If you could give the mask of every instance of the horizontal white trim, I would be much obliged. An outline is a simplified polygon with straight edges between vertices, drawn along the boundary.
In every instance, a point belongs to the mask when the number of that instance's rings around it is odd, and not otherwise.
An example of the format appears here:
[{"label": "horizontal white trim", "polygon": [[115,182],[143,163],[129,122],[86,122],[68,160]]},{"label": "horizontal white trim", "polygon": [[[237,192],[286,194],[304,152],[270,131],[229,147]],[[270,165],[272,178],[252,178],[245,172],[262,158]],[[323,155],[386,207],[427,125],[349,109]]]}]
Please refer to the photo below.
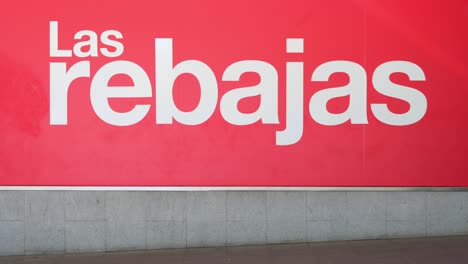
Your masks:
[{"label": "horizontal white trim", "polygon": [[409,191],[413,192],[418,191],[428,191],[435,192],[439,191],[462,192],[468,192],[468,187],[265,187],[231,187],[191,186],[170,186],[148,187],[116,186],[112,187],[100,186],[0,186],[0,191],[82,191],[382,191],[386,192],[395,191]]}]

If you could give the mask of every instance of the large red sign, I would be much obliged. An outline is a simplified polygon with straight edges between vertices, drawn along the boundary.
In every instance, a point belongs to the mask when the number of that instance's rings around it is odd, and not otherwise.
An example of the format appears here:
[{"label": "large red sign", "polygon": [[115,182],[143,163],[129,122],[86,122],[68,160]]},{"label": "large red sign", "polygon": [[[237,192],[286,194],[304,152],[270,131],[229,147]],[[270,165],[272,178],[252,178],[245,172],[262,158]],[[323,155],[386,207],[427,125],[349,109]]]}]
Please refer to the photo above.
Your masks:
[{"label": "large red sign", "polygon": [[442,1],[365,0],[219,1],[78,1],[45,0],[41,1],[9,1],[0,8],[0,186],[348,186],[451,186],[468,187],[467,161],[468,79],[467,70],[468,2],[464,0]]}]

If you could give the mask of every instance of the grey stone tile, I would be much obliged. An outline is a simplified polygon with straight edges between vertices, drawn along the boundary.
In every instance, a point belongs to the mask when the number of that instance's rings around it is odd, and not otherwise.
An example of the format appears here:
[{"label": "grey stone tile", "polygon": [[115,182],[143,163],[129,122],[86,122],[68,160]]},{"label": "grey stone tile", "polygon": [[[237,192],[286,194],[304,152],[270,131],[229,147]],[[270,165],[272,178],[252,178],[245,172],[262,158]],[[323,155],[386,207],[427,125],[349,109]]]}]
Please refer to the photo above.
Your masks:
[{"label": "grey stone tile", "polygon": [[366,239],[385,239],[387,235],[387,226],[385,221],[371,220],[367,220],[362,222],[348,222],[347,227],[349,239],[353,240]]},{"label": "grey stone tile", "polygon": [[176,248],[182,248],[186,247],[186,221],[152,221],[147,223],[147,249],[153,249]]},{"label": "grey stone tile", "polygon": [[348,234],[350,239],[368,239],[385,238],[387,233],[386,216],[386,194],[382,192],[348,192],[347,228]]},{"label": "grey stone tile", "polygon": [[346,219],[347,201],[347,197],[345,192],[307,192],[307,220],[310,221],[343,221]]},{"label": "grey stone tile", "polygon": [[418,222],[425,221],[426,213],[426,193],[422,192],[388,192],[387,195],[387,221],[403,221]]},{"label": "grey stone tile", "polygon": [[148,205],[147,220],[154,221],[186,221],[186,215],[187,192],[152,192],[148,194]]},{"label": "grey stone tile", "polygon": [[267,196],[266,192],[227,192],[227,220],[232,221],[249,221],[262,222],[266,223],[266,204]]},{"label": "grey stone tile", "polygon": [[226,244],[226,216],[227,212],[226,205],[226,192],[189,192],[187,199],[187,246],[201,247],[204,246],[221,246]]},{"label": "grey stone tile", "polygon": [[113,221],[112,220],[107,222],[106,231],[106,250],[109,251],[139,250],[146,248],[146,236],[145,232],[146,228],[146,223],[139,221],[137,222]]},{"label": "grey stone tile", "polygon": [[83,221],[81,220],[92,221],[101,220],[105,220],[106,216],[105,209],[105,192],[98,192],[76,191],[70,191],[65,193],[65,204],[66,220]]},{"label": "grey stone tile", "polygon": [[267,239],[268,243],[277,243],[282,242],[286,243],[293,242],[301,242],[306,241],[307,237],[306,210],[306,192],[267,192]]},{"label": "grey stone tile", "polygon": [[257,221],[250,220],[246,221],[227,221],[227,245],[243,245],[264,244],[267,242],[266,227],[266,221]]},{"label": "grey stone tile", "polygon": [[347,232],[347,224],[345,219],[340,220],[320,221],[312,221],[307,223],[308,226],[307,235],[308,233],[307,240],[311,242],[328,241],[333,241],[346,240],[350,238]]},{"label": "grey stone tile", "polygon": [[226,242],[226,221],[188,221],[187,224],[187,247],[196,247],[219,246],[224,246]]},{"label": "grey stone tile", "polygon": [[13,255],[21,255],[25,253],[24,225],[24,221],[0,221],[0,256]]},{"label": "grey stone tile", "polygon": [[109,221],[132,220],[135,221],[146,221],[146,212],[148,200],[147,197],[147,193],[141,192],[107,192],[106,195],[106,219]]},{"label": "grey stone tile", "polygon": [[466,224],[464,217],[464,193],[444,192],[433,192],[431,193],[427,193],[427,235],[455,235],[464,233]]},{"label": "grey stone tile", "polygon": [[306,192],[267,192],[267,215],[268,221],[278,219],[295,219],[306,220]]},{"label": "grey stone tile", "polygon": [[347,214],[348,220],[357,221],[372,219],[386,221],[386,193],[382,192],[350,192],[347,194],[348,200],[348,212]]},{"label": "grey stone tile", "polygon": [[45,191],[34,191],[32,192],[26,192],[26,203],[25,226],[26,233],[25,250],[27,254],[56,253],[65,251],[65,219],[64,196],[63,192]]},{"label": "grey stone tile", "polygon": [[148,199],[146,193],[140,192],[108,192],[106,195],[106,214],[107,218],[106,235],[106,250],[129,250],[142,249],[146,248],[146,211]]},{"label": "grey stone tile", "polygon": [[390,238],[399,238],[420,237],[425,237],[426,235],[426,222],[424,221],[400,221],[394,222],[391,221],[387,222],[387,237]]},{"label": "grey stone tile", "polygon": [[226,221],[226,192],[189,192],[187,199],[187,219],[188,223],[193,222],[217,222]]},{"label": "grey stone tile", "polygon": [[21,191],[0,191],[0,221],[6,220],[11,221],[20,221],[24,220],[25,204],[25,193]]},{"label": "grey stone tile", "polygon": [[464,215],[465,225],[464,234],[468,234],[468,192],[463,193],[465,194],[464,203]]},{"label": "grey stone tile", "polygon": [[101,252],[106,250],[105,243],[105,221],[74,221],[72,222],[66,222],[66,252]]},{"label": "grey stone tile", "polygon": [[267,243],[292,243],[303,242],[307,241],[307,225],[306,221],[296,220],[292,219],[288,221],[289,220],[283,219],[276,219],[272,220],[268,220],[267,229]]},{"label": "grey stone tile", "polygon": [[464,203],[463,207],[464,211],[464,217],[465,223],[466,221],[468,225],[468,192],[465,192],[464,195]]}]

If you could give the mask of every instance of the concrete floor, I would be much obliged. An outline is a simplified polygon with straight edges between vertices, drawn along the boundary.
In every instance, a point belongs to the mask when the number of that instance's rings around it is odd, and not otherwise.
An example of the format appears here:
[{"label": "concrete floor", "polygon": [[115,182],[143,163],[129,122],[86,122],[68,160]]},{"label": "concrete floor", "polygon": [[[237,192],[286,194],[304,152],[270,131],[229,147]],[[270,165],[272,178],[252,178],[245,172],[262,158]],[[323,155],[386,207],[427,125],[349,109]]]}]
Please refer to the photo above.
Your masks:
[{"label": "concrete floor", "polygon": [[124,263],[147,264],[162,263],[167,264],[192,263],[209,264],[213,263],[246,264],[254,264],[272,263],[291,264],[306,263],[310,264],[319,263],[344,263],[375,264],[394,263],[403,264],[416,263],[429,264],[433,263],[454,264],[468,264],[468,235],[458,237],[424,238],[416,239],[378,240],[335,242],[300,244],[291,244],[241,247],[159,250],[149,251],[67,255],[0,257],[0,263],[25,264],[56,264],[60,263],[75,264],[108,264],[119,264]]}]

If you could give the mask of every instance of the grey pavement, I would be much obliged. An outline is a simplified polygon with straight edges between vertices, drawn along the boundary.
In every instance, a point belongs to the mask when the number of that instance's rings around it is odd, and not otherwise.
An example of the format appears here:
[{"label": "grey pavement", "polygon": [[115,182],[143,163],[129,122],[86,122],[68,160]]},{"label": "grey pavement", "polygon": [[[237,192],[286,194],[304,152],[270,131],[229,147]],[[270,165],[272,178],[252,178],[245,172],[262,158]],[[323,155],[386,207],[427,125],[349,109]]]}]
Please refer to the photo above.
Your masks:
[{"label": "grey pavement", "polygon": [[468,236],[455,236],[449,237],[380,240],[368,240],[354,241],[287,244],[255,246],[183,249],[137,251],[87,254],[77,254],[30,256],[0,257],[0,264],[55,264],[59,263],[76,264],[105,264],[110,263],[114,264],[133,263],[137,264],[162,263],[166,264],[195,263],[211,264],[226,263],[233,264],[240,263],[244,264],[283,263],[289,264],[310,263],[325,263],[329,264],[338,263],[350,264],[355,263],[364,264],[391,263],[408,264],[417,263],[430,264],[434,263],[453,264],[468,264]]}]

